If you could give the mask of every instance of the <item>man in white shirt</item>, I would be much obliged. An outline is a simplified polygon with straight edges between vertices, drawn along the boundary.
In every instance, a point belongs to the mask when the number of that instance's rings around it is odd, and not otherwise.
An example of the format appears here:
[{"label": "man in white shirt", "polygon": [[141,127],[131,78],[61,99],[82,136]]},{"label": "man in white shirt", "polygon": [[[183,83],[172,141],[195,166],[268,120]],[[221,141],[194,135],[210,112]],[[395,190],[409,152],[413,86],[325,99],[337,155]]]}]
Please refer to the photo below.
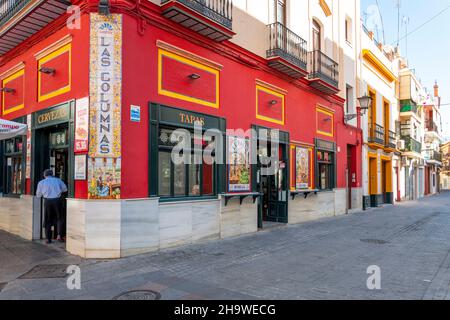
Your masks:
[{"label": "man in white shirt", "polygon": [[39,182],[37,187],[36,196],[44,198],[45,213],[44,214],[47,243],[49,245],[52,241],[52,236],[51,227],[54,226],[56,220],[57,238],[59,241],[63,242],[63,231],[65,222],[63,209],[62,194],[67,191],[67,187],[62,180],[57,177],[54,177],[53,170],[49,169],[44,172],[44,179]]}]

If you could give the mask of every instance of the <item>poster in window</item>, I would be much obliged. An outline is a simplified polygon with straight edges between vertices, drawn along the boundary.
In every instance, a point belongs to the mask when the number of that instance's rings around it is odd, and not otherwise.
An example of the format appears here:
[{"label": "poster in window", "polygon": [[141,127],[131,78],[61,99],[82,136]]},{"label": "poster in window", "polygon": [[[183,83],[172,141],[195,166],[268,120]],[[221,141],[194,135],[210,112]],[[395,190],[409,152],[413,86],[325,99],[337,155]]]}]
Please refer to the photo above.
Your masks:
[{"label": "poster in window", "polygon": [[233,136],[228,139],[229,144],[228,147],[228,159],[229,163],[228,182],[229,188],[227,189],[231,192],[240,192],[251,191],[250,166],[250,142],[247,138],[233,137]]},{"label": "poster in window", "polygon": [[85,155],[75,155],[75,161],[74,159],[75,167],[75,174],[74,179],[77,180],[86,180],[86,168],[87,156]]},{"label": "poster in window", "polygon": [[77,153],[88,152],[89,116],[89,98],[85,97],[76,101],[76,105],[75,136],[75,141],[74,152]]},{"label": "poster in window", "polygon": [[296,147],[296,189],[309,189],[310,173],[310,158],[309,153],[310,155],[309,149],[300,147]]},{"label": "poster in window", "polygon": [[88,180],[89,184],[88,191],[88,199],[120,199],[121,191],[121,158],[89,158],[88,163]]}]

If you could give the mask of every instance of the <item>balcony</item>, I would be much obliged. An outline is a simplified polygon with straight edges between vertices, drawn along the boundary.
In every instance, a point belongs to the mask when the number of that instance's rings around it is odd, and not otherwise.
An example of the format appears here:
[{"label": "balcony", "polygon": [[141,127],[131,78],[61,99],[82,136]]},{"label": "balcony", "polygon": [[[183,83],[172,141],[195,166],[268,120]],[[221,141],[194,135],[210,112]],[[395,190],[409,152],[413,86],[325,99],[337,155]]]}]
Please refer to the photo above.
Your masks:
[{"label": "balcony", "polygon": [[402,151],[420,153],[422,152],[422,144],[413,138],[408,136],[405,136],[401,139],[405,141],[405,150]]},{"label": "balcony", "polygon": [[162,13],[165,17],[182,25],[183,26],[211,39],[220,42],[232,38],[234,34],[232,31],[232,13],[233,9],[232,0],[161,0]]},{"label": "balcony", "polygon": [[400,102],[401,104],[400,112],[402,113],[406,113],[413,112],[411,113],[417,114],[418,110],[417,104],[410,100],[405,100]]},{"label": "balcony", "polygon": [[311,86],[327,94],[335,94],[339,92],[339,67],[338,63],[334,61],[319,50],[309,52],[308,62],[309,70],[309,74],[308,78],[311,82]]},{"label": "balcony", "polygon": [[436,132],[437,134],[438,130],[438,126],[436,124],[432,119],[430,119],[426,120],[426,122],[425,127],[428,132]]},{"label": "balcony", "polygon": [[385,142],[385,131],[383,127],[377,124],[370,124],[369,127],[369,131],[368,142],[370,143],[374,143],[384,146]]},{"label": "balcony", "polygon": [[397,146],[396,141],[396,133],[392,131],[388,130],[386,136],[385,146],[390,149],[396,149]]},{"label": "balcony", "polygon": [[39,0],[35,1],[27,0],[0,0],[0,56],[9,51],[45,27],[50,23],[63,15],[71,4],[70,0]]},{"label": "balcony", "polygon": [[294,78],[301,78],[307,75],[307,42],[299,36],[280,23],[274,23],[267,26],[269,33],[269,48],[266,53],[267,58],[269,61],[268,65],[275,69]]},{"label": "balcony", "polygon": [[433,161],[442,162],[442,153],[438,152],[434,150],[425,150],[424,152],[424,156],[425,160],[429,161]]}]

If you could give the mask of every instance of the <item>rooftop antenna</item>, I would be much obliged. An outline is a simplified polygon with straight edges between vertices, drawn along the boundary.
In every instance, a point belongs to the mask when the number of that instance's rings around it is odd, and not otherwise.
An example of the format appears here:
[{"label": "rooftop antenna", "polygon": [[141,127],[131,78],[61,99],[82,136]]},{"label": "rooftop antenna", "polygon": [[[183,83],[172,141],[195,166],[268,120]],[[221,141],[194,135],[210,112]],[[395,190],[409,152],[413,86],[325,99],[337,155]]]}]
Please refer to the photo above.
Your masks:
[{"label": "rooftop antenna", "polygon": [[397,43],[397,47],[399,47],[400,43],[400,12],[401,4],[401,0],[396,0],[396,5],[398,16],[398,34]]},{"label": "rooftop antenna", "polygon": [[402,23],[405,24],[406,30],[406,36],[405,34],[406,42],[406,48],[405,46],[406,53],[406,57],[408,57],[408,27],[410,20],[411,19],[407,16],[403,16]]},{"label": "rooftop antenna", "polygon": [[[381,12],[381,8],[380,7],[379,2],[380,1],[376,0],[376,2],[378,9],[379,14],[381,22],[382,33],[383,39],[382,43],[384,44],[386,43],[385,38],[385,31],[384,27],[383,16]],[[399,1],[401,0],[397,0]]]}]

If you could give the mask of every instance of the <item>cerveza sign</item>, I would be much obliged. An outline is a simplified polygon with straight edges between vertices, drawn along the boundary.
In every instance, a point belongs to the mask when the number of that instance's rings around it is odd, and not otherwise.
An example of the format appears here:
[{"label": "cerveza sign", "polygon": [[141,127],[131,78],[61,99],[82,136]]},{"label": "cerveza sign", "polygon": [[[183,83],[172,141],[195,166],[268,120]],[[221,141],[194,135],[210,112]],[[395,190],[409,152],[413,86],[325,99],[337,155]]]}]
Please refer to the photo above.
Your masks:
[{"label": "cerveza sign", "polygon": [[70,117],[70,111],[69,104],[65,104],[51,108],[42,110],[34,113],[34,126],[35,128],[51,126],[56,124],[69,121]]},{"label": "cerveza sign", "polygon": [[121,55],[122,47],[122,20],[121,15],[116,14],[105,16],[92,13],[91,18],[90,68],[90,100],[91,104],[90,113],[90,157],[110,157],[115,158],[121,156],[121,103],[122,59]]}]

